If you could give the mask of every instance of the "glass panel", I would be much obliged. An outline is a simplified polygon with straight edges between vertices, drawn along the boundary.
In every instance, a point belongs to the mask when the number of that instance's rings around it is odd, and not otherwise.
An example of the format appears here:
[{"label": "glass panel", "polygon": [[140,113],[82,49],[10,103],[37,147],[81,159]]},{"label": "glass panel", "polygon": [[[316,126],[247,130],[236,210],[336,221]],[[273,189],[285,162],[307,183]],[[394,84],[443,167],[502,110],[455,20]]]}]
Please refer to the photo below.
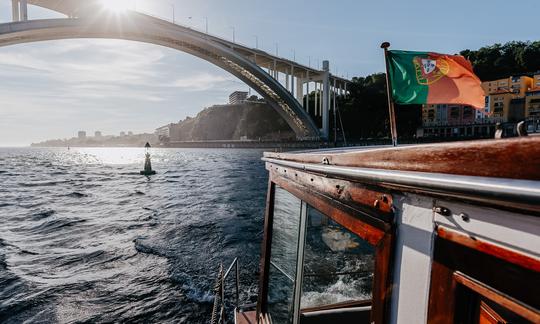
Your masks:
[{"label": "glass panel", "polygon": [[271,254],[270,263],[269,282],[268,311],[272,319],[272,322],[277,324],[284,323],[291,323],[293,315],[293,307],[295,280],[297,266],[299,234],[300,230],[301,200],[276,185],[275,192]]},{"label": "glass panel", "polygon": [[310,206],[308,206],[306,238],[304,257],[304,265],[301,304],[301,308],[317,307],[350,301],[357,301],[370,300],[372,296],[372,287],[374,272],[374,260],[375,250],[373,246]]}]

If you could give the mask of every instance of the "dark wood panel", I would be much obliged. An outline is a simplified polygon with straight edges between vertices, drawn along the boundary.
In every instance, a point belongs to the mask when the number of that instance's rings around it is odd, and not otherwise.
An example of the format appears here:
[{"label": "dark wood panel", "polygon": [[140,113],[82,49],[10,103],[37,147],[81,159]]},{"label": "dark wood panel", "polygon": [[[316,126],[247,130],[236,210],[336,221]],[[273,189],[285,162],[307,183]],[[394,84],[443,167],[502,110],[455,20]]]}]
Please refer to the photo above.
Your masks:
[{"label": "dark wood panel", "polygon": [[323,159],[333,165],[408,171],[429,172],[463,175],[480,176],[519,179],[540,180],[540,164],[537,159],[540,155],[540,136],[532,136],[510,139],[473,141],[410,146],[385,148],[365,149],[339,152],[335,151],[304,153],[265,153],[266,157],[306,163],[322,163]]},{"label": "dark wood panel", "polygon": [[437,234],[442,238],[468,247],[504,260],[508,262],[513,263],[520,266],[540,273],[540,259],[536,258],[533,256],[522,253],[502,247],[473,236],[469,236],[443,226],[438,226],[437,230]]},{"label": "dark wood panel", "polygon": [[456,285],[453,279],[453,270],[438,262],[433,262],[432,265],[430,291],[428,311],[428,318],[427,323],[432,324],[454,324],[455,295]]},{"label": "dark wood panel", "polygon": [[480,282],[469,277],[460,272],[455,272],[453,275],[453,279],[458,283],[468,288],[482,296],[513,312],[530,321],[533,323],[540,323],[540,314],[538,310],[533,309],[506,295],[487,286]]},{"label": "dark wood panel", "polygon": [[375,280],[373,286],[372,311],[371,314],[371,323],[388,323],[390,301],[392,293],[392,284],[391,271],[393,264],[393,260],[395,236],[393,232],[386,233],[383,239],[379,243],[376,248],[375,261]]},{"label": "dark wood panel", "polygon": [[540,277],[538,272],[506,261],[497,257],[442,238],[437,236],[435,240],[434,253],[434,262],[437,262],[452,270],[461,272],[504,294],[536,309],[540,309],[540,294],[534,289],[530,287],[540,287]]}]

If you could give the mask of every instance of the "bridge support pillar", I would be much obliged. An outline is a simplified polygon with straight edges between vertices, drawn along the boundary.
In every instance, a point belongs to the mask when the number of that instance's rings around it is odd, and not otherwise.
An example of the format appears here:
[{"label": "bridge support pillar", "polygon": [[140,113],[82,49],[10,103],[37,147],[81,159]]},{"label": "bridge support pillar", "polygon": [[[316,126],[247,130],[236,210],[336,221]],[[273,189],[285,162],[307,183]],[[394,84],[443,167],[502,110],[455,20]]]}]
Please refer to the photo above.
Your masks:
[{"label": "bridge support pillar", "polygon": [[303,98],[304,96],[303,92],[304,88],[304,80],[300,78],[297,78],[296,85],[296,97],[302,106],[304,106]]},{"label": "bridge support pillar", "polygon": [[23,21],[27,21],[28,19],[28,7],[27,0],[20,0],[20,20]]},{"label": "bridge support pillar", "polygon": [[323,78],[322,106],[322,136],[325,140],[329,140],[329,116],[330,94],[330,72],[329,61],[325,60],[323,63],[323,69],[324,73]]},{"label": "bridge support pillar", "polygon": [[13,22],[16,22],[20,20],[19,5],[19,1],[17,0],[12,0],[12,18]]}]

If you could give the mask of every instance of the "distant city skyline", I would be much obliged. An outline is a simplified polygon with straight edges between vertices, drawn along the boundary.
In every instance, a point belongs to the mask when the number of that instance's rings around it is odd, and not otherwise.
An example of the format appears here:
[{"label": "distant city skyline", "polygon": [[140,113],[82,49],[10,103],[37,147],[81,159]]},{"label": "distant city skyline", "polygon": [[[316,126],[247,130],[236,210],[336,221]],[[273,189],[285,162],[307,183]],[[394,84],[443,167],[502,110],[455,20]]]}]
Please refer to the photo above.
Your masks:
[{"label": "distant city skyline", "polygon": [[[117,133],[122,129],[129,129],[136,133],[152,132],[156,127],[194,115],[204,107],[227,102],[232,91],[247,91],[248,87],[231,75],[208,63],[181,52],[153,45],[117,40],[63,40],[5,47],[0,50],[0,146],[19,146],[49,138],[70,138],[80,130],[99,130],[106,134]],[[235,41],[273,53],[278,49],[278,54],[316,67],[324,59],[329,59],[334,74],[346,76],[363,76],[384,70],[384,63],[379,45],[383,41],[390,41],[394,49],[426,50],[449,53],[515,40],[538,40],[537,11],[519,10],[519,28],[494,22],[509,18],[506,14],[515,11],[516,3],[492,1],[455,1],[451,4],[422,1],[363,1],[345,0],[336,2],[279,0],[266,2],[256,0],[218,1],[151,1],[138,0],[137,8],[171,20],[173,3],[177,22],[204,30],[207,21],[210,33],[229,39],[234,35]],[[0,22],[10,22],[10,1],[0,1]],[[30,19],[58,16],[46,10],[30,7]],[[538,8],[537,0],[519,1],[519,8]]]}]

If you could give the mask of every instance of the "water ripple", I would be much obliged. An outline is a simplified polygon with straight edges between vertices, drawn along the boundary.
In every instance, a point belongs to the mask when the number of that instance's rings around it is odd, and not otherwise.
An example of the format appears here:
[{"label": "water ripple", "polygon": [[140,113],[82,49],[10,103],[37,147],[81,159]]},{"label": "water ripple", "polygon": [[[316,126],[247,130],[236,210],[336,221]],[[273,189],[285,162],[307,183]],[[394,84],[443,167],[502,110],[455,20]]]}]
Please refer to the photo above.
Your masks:
[{"label": "water ripple", "polygon": [[253,150],[154,150],[152,163],[159,174],[150,178],[137,175],[143,164],[144,151],[140,149],[96,149],[0,149],[0,165],[3,181],[0,193],[0,323],[75,323],[117,322],[148,323],[208,323],[212,304],[212,290],[219,262],[228,263],[236,256],[241,257],[241,284],[244,292],[241,297],[245,302],[253,301],[257,284],[258,257],[263,221],[266,180],[266,173],[260,158],[262,152]]}]

